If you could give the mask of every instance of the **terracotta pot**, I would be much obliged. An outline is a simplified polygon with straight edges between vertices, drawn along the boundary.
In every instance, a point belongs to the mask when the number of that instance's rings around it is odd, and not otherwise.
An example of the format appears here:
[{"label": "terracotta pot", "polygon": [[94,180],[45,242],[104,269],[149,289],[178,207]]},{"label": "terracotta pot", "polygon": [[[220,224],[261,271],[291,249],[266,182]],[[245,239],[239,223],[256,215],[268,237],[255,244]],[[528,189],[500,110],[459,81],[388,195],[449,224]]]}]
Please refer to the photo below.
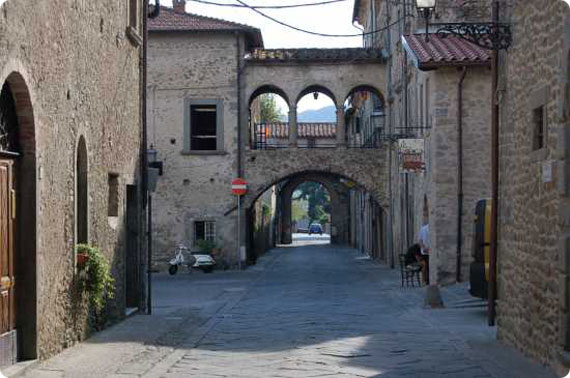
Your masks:
[{"label": "terracotta pot", "polygon": [[77,255],[77,266],[80,268],[84,268],[89,260],[90,256],[86,253],[80,253],[78,254]]}]

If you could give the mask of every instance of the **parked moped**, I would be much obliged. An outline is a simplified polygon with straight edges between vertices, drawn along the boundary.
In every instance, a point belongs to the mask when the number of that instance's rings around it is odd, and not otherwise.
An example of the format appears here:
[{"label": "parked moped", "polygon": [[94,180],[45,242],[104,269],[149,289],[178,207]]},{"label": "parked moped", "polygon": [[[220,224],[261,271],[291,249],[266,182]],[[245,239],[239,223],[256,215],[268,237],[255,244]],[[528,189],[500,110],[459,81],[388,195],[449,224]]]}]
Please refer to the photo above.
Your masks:
[{"label": "parked moped", "polygon": [[170,266],[168,270],[170,275],[174,275],[178,272],[178,267],[185,264],[190,272],[192,268],[200,269],[205,273],[211,273],[214,269],[216,263],[212,256],[205,252],[200,251],[190,252],[189,248],[183,244],[179,244],[176,250],[174,258],[169,261]]}]

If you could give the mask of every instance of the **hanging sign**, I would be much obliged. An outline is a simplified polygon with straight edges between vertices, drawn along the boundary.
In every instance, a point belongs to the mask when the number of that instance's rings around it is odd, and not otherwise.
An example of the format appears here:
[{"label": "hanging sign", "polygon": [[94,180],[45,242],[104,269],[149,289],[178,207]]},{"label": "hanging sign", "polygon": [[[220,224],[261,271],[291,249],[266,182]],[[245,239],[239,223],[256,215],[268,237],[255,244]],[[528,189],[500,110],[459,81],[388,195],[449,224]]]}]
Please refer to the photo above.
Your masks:
[{"label": "hanging sign", "polygon": [[241,178],[237,178],[232,181],[232,194],[234,195],[241,196],[247,194],[248,190],[247,184],[248,185],[247,181]]},{"label": "hanging sign", "polygon": [[425,144],[424,139],[398,139],[398,148],[399,168],[401,173],[421,173],[425,172]]}]

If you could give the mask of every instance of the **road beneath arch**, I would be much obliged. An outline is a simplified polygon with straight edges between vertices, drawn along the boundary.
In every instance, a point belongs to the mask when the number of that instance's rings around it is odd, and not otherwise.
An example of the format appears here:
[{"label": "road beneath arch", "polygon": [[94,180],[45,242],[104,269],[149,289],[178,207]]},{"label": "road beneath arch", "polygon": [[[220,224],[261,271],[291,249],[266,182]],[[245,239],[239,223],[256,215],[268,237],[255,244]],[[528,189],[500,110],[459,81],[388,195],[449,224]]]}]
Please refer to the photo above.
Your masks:
[{"label": "road beneath arch", "polygon": [[442,290],[447,309],[435,310],[423,308],[423,288],[400,288],[399,272],[373,262],[355,250],[327,245],[277,248],[260,259],[259,263],[243,272],[184,273],[174,276],[159,275],[155,280],[155,310],[152,316],[136,316],[95,336],[87,342],[73,348],[29,371],[27,377],[159,377],[172,378],[195,377],[374,377],[384,378],[411,377],[518,377],[553,377],[541,368],[511,349],[497,344],[493,329],[486,327],[485,309],[465,294],[465,285]]}]

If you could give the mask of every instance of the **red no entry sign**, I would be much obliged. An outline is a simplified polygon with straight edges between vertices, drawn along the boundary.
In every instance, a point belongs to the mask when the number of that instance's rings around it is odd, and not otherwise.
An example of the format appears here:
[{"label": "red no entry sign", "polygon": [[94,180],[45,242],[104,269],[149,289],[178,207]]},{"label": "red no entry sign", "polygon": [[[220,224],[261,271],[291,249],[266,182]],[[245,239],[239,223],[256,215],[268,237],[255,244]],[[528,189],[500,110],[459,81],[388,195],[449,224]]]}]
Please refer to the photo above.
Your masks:
[{"label": "red no entry sign", "polygon": [[237,178],[232,181],[232,194],[235,195],[239,196],[244,195],[246,194],[248,190],[247,186],[248,182],[241,178]]}]

